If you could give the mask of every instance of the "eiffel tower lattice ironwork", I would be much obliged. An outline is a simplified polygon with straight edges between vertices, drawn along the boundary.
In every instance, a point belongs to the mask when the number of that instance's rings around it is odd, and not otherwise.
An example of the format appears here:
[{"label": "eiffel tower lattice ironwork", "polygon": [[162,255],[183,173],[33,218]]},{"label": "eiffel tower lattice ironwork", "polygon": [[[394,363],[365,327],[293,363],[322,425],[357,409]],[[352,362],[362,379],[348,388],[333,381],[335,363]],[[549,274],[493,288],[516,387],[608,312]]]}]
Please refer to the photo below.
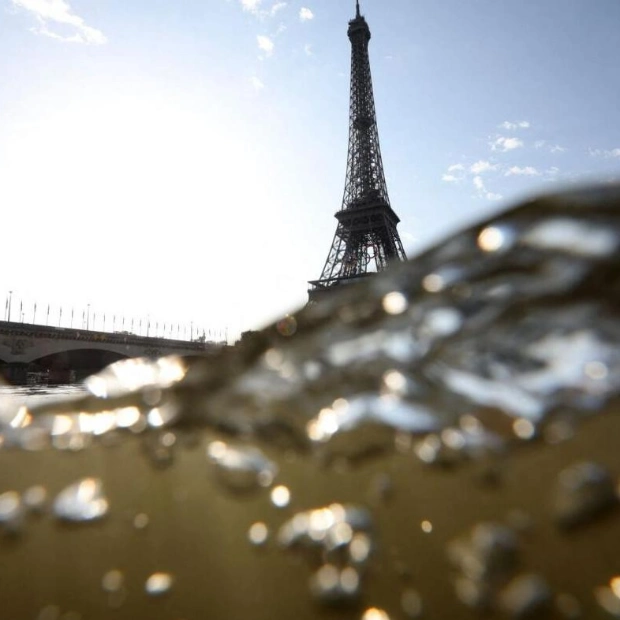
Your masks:
[{"label": "eiffel tower lattice ironwork", "polygon": [[368,49],[371,34],[368,24],[360,12],[359,0],[356,0],[356,17],[349,22],[348,35],[352,48],[349,131],[349,143],[346,180],[342,208],[335,215],[338,225],[325,265],[319,279],[310,282],[309,299],[312,303],[340,285],[356,281],[375,272],[384,270],[390,262],[407,260],[397,229],[399,219],[390,204],[381,156]]}]

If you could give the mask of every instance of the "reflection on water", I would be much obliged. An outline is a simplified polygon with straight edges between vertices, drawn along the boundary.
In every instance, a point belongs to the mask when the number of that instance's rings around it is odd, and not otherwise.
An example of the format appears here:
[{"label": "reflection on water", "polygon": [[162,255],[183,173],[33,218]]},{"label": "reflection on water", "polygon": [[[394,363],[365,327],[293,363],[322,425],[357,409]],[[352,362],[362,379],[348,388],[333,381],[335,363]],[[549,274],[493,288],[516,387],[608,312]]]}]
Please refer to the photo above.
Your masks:
[{"label": "reflection on water", "polygon": [[[20,618],[61,603],[62,590],[52,588],[21,598],[16,594],[33,572],[44,590],[51,570],[64,583],[80,584],[62,602],[76,606],[84,617],[103,617],[110,606],[122,617],[199,618],[208,609],[212,617],[270,619],[274,617],[403,618],[468,618],[481,613],[500,618],[575,618],[620,610],[620,567],[607,549],[617,547],[620,458],[617,443],[620,375],[620,188],[611,187],[538,200],[458,235],[408,263],[297,313],[292,330],[277,324],[241,347],[208,360],[127,360],[109,367],[79,387],[2,389],[0,525],[11,536],[12,570],[0,569],[0,597],[6,586]],[[71,562],[56,556],[58,540],[67,548]]]}]

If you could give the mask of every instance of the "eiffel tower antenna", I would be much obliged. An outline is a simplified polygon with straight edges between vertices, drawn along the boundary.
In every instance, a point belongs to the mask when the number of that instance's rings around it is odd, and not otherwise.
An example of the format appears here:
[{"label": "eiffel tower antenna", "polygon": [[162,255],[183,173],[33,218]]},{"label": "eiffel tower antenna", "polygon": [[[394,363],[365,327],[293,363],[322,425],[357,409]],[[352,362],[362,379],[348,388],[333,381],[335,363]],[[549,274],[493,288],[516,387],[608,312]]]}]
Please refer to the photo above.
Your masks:
[{"label": "eiffel tower antenna", "polygon": [[348,34],[352,49],[349,124],[349,142],[345,188],[341,210],[334,215],[339,223],[320,278],[310,282],[309,301],[314,302],[341,285],[356,281],[375,272],[383,271],[392,261],[405,261],[406,257],[397,229],[400,220],[390,205],[380,149],[368,49],[371,34],[368,24],[360,12],[359,0],[356,0],[356,17],[349,22]]}]

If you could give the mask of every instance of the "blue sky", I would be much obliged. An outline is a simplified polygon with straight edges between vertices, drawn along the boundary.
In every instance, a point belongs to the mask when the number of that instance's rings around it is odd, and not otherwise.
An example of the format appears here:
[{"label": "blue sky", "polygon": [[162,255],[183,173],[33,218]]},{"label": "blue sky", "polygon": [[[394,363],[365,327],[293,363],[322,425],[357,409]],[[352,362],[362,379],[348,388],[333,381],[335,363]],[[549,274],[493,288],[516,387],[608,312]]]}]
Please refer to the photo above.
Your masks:
[{"label": "blue sky", "polygon": [[[231,335],[262,324],[305,302],[307,281],[319,277],[336,227],[333,213],[341,207],[346,162],[350,49],[346,33],[354,0],[156,0],[0,0],[0,204],[2,208],[0,295],[10,290],[25,303],[58,306],[83,308],[174,323],[195,323],[215,330],[227,326]],[[620,171],[619,0],[361,0],[373,35],[370,51],[382,151],[392,205],[401,218],[399,231],[410,256],[461,226],[528,195],[591,180],[612,180]]]}]

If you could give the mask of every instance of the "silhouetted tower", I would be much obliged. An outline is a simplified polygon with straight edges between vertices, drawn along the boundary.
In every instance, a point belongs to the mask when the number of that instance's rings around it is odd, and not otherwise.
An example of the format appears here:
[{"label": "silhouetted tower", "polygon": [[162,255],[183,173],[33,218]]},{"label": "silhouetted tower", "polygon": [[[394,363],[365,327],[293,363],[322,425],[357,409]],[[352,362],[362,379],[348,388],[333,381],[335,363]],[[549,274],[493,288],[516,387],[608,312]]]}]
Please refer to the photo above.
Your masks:
[{"label": "silhouetted tower", "polygon": [[310,282],[309,301],[315,301],[336,287],[385,269],[391,261],[404,261],[406,257],[397,229],[399,218],[390,206],[380,150],[368,49],[371,33],[365,18],[360,13],[359,0],[356,0],[356,17],[349,22],[348,34],[352,48],[348,161],[342,209],[335,214],[338,224],[332,245],[320,278]]}]

